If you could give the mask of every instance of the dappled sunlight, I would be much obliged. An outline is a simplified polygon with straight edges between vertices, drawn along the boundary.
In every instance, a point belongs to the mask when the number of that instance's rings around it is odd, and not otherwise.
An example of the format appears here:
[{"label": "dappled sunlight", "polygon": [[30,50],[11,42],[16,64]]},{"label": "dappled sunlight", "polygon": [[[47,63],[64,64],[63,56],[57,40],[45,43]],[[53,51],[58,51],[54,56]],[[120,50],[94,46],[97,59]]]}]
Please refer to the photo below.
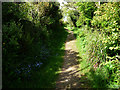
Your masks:
[{"label": "dappled sunlight", "polygon": [[67,71],[71,71],[77,68],[73,67],[71,67],[67,69],[66,68],[65,73]]},{"label": "dappled sunlight", "polygon": [[80,82],[81,78],[79,67],[80,62],[82,59],[79,55],[76,45],[76,41],[74,36],[72,32],[70,31],[69,31],[70,33],[67,38],[65,46],[65,51],[64,62],[62,68],[62,69],[59,74],[60,74],[58,80],[56,82],[56,89],[59,88],[66,88],[64,89],[69,88],[78,88],[85,87],[84,82]]},{"label": "dappled sunlight", "polygon": [[[66,44],[68,44],[75,41],[76,37],[75,39],[73,32],[68,30],[65,31],[69,31],[67,32],[72,34],[68,34],[68,36],[66,37],[68,37],[66,41]],[[73,37],[74,37],[74,38],[73,39]]]}]

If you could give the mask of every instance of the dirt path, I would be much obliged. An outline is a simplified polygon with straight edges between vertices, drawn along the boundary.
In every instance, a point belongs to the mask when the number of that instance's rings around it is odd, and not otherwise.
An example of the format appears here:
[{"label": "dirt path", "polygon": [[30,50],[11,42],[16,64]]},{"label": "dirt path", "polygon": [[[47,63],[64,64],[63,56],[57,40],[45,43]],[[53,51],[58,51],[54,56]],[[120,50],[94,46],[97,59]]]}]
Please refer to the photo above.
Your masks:
[{"label": "dirt path", "polygon": [[79,63],[78,58],[80,58],[79,55],[76,45],[76,41],[72,31],[67,31],[70,33],[67,37],[66,43],[65,46],[65,52],[64,61],[61,72],[60,73],[59,77],[56,83],[56,89],[59,88],[57,89],[62,88],[62,89],[71,88],[79,88],[84,87],[84,83],[81,83],[80,81],[80,77],[81,77],[80,73],[78,69],[79,69]]}]

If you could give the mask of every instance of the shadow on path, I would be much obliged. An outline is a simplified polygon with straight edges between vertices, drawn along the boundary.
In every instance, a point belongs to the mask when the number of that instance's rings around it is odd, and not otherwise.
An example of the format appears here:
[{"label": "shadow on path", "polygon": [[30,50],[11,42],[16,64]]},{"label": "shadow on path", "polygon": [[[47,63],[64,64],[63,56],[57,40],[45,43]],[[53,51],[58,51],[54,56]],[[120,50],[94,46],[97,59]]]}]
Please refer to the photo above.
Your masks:
[{"label": "shadow on path", "polygon": [[[80,72],[78,72],[84,69],[88,67],[83,68],[83,69],[79,70],[80,61],[82,61],[82,59],[79,55],[76,45],[76,41],[72,31],[67,31],[70,33],[67,38],[65,45],[65,53],[63,65],[57,81],[56,82],[56,89],[62,88],[64,89],[66,89],[70,88],[68,89],[75,88],[88,88],[88,86],[86,86],[86,80],[87,80],[84,76],[80,75]],[[82,78],[83,77],[85,78]]]}]

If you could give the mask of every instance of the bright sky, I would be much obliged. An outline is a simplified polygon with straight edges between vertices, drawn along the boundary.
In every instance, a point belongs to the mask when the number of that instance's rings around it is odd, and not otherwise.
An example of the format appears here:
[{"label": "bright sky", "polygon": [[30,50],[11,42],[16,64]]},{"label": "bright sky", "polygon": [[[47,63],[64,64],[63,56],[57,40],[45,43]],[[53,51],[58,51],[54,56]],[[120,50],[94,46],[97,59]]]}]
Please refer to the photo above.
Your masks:
[{"label": "bright sky", "polygon": [[[68,3],[67,2],[63,0],[58,0],[58,1],[60,4],[60,8],[61,10],[62,6],[65,6],[63,5]],[[64,19],[64,21],[67,21],[67,16],[65,16]],[[63,2],[63,3],[62,4],[62,2]]]},{"label": "bright sky", "polygon": [[[63,5],[68,3],[67,2],[63,0],[58,0],[58,1],[60,4],[60,10],[62,6],[65,6]],[[64,4],[62,4],[63,1]]]}]

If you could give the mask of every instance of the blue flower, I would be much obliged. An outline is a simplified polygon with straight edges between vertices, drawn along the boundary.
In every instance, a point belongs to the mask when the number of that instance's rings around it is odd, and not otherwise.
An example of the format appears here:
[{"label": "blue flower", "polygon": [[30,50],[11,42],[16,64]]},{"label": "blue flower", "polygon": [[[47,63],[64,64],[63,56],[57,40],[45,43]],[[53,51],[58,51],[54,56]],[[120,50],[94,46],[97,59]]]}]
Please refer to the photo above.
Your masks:
[{"label": "blue flower", "polygon": [[22,72],[18,70],[17,71],[16,69],[16,73],[19,74]]},{"label": "blue flower", "polygon": [[36,67],[39,66],[39,62],[38,64],[37,62]]},{"label": "blue flower", "polygon": [[31,65],[28,65],[28,67],[31,67]]},{"label": "blue flower", "polygon": [[40,62],[39,64],[41,65],[44,64]]}]

